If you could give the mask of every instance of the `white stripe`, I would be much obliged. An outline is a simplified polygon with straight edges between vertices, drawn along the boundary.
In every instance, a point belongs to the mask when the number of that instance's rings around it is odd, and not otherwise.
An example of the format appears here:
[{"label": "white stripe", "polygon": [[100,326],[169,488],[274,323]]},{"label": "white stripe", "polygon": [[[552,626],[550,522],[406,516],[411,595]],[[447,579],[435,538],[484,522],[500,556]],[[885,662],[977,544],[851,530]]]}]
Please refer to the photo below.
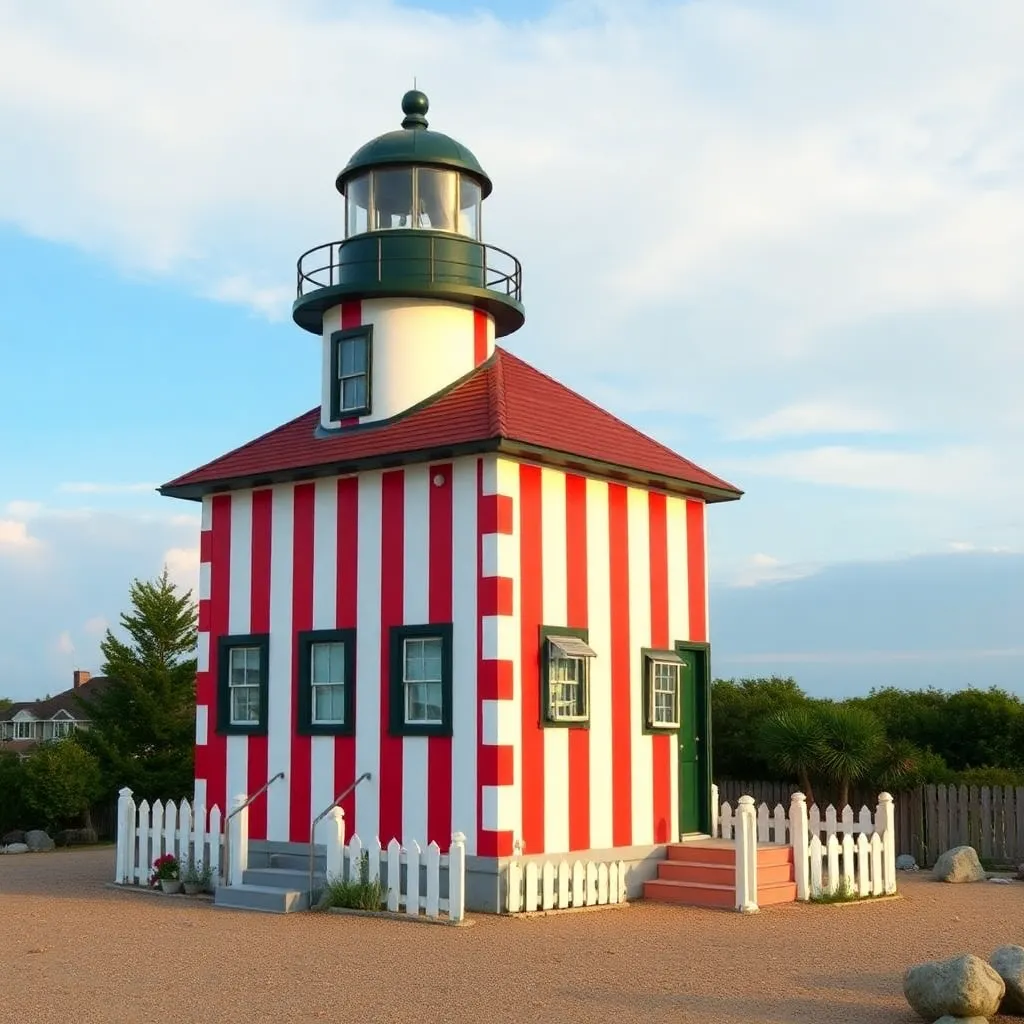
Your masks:
[{"label": "white stripe", "polygon": [[196,704],[195,740],[197,746],[206,746],[208,742],[208,705],[204,704]]},{"label": "white stripe", "polygon": [[509,713],[508,701],[483,700],[482,705],[482,740],[485,745],[507,745],[515,743],[518,747],[517,739],[518,724]]},{"label": "white stripe", "polygon": [[510,818],[514,815],[514,792],[512,787],[506,786],[497,787],[485,785],[482,789],[482,827],[486,830],[507,831]]},{"label": "white stripe", "polygon": [[513,533],[508,537],[509,547],[507,552],[503,550],[500,575],[514,579],[512,613],[507,619],[515,645],[511,657],[513,679],[513,698],[502,702],[502,713],[507,721],[513,749],[513,784],[507,788],[511,791],[511,807],[505,807],[509,823],[504,826],[512,831],[514,839],[522,839],[523,770],[522,765],[522,681],[520,645],[521,641],[521,576],[519,568],[520,519],[519,515],[520,491],[519,464],[500,459],[497,475],[503,494],[511,498],[513,511],[512,522]]},{"label": "white stripe", "polygon": [[373,779],[360,785],[356,806],[356,832],[367,842],[378,836],[379,827],[379,796],[381,687],[381,642],[380,638],[381,600],[382,473],[374,472],[360,475],[358,497],[357,685],[356,696],[356,776],[369,770]]},{"label": "white stripe", "polygon": [[292,724],[292,650],[293,646],[292,615],[294,521],[294,485],[274,487],[272,502],[271,545],[269,683],[268,710],[269,734],[267,748],[267,779],[284,770],[286,779],[267,789],[267,840],[286,842],[289,838],[289,810],[292,781],[291,777],[290,754]]},{"label": "white stripe", "polygon": [[198,600],[209,600],[211,593],[211,562],[201,562],[199,567],[198,596]]},{"label": "white stripe", "polygon": [[587,479],[588,618],[589,642],[597,655],[591,665],[590,778],[590,839],[592,848],[610,848],[613,844],[612,794],[613,790],[612,743],[610,567],[608,489],[607,482]]},{"label": "white stripe", "polygon": [[197,633],[197,673],[208,672],[209,668],[210,633],[206,631]]},{"label": "white stripe", "polygon": [[631,736],[632,845],[653,844],[653,759],[652,736],[643,734],[642,706],[643,670],[639,649],[651,646],[650,532],[649,525],[649,501],[647,491],[631,487],[627,493],[630,626],[630,702]]},{"label": "white stripe", "polygon": [[452,750],[452,831],[463,831],[467,838],[467,854],[476,854],[477,706],[477,575],[477,459],[461,459],[453,465],[453,727]]},{"label": "white stripe", "polygon": [[[556,627],[567,625],[567,550],[566,527],[566,475],[560,471],[544,468],[541,473],[543,585],[543,625]],[[567,782],[569,774],[568,729],[548,726],[544,731],[544,853],[563,853],[569,851],[569,795]]]},{"label": "white stripe", "polygon": [[[414,466],[405,470],[403,527],[404,531],[404,577],[403,620],[405,624],[426,624],[429,620],[429,491],[432,486],[428,466]],[[403,744],[402,840],[406,846],[414,839],[424,849],[427,843],[428,741],[427,737],[404,737]]]},{"label": "white stripe", "polygon": [[517,562],[518,552],[513,535],[496,533],[483,534],[482,545],[482,577],[501,576],[512,576]]},{"label": "white stripe", "polygon": [[[316,482],[314,516],[313,613],[312,624],[314,629],[333,629],[336,623],[337,547],[337,478],[331,478]],[[334,799],[335,741],[334,736],[313,736],[311,742],[310,821],[321,812]],[[346,829],[352,829],[352,823],[346,822]]]},{"label": "white stripe", "polygon": [[[194,795],[193,808],[201,806],[206,808],[207,798],[207,779],[196,778],[194,788]],[[204,827],[206,826],[206,822],[204,822]]]},{"label": "white stripe", "polygon": [[516,624],[512,617],[507,615],[497,616],[488,615],[482,617],[481,625],[482,657],[486,659],[512,660],[516,658],[520,638],[516,628]]},{"label": "white stripe", "polygon": [[200,527],[201,531],[206,531],[212,529],[212,512],[213,496],[209,495],[202,498],[201,503],[201,508]]},{"label": "white stripe", "polygon": [[[252,491],[242,491],[231,494],[231,524],[230,543],[228,631],[230,635],[245,635],[251,632],[251,570],[252,548]],[[227,736],[226,796],[227,808],[222,808],[225,815],[229,813],[237,796],[248,792],[248,736]],[[230,706],[229,698],[225,703]]]},{"label": "white stripe", "polygon": [[[703,583],[706,633],[702,640],[710,642],[710,613],[708,559],[709,544],[708,527],[707,504],[702,502],[703,507],[702,522],[703,533],[702,544],[704,555],[703,561],[704,565]],[[710,655],[707,670],[710,674]]]},{"label": "white stripe", "polygon": [[[671,647],[678,640],[684,640],[689,638],[686,506],[685,499],[668,497],[666,510],[668,550],[669,629]],[[671,793],[672,811],[670,839],[676,841],[679,835],[679,748],[677,735],[673,733],[671,745]]]}]

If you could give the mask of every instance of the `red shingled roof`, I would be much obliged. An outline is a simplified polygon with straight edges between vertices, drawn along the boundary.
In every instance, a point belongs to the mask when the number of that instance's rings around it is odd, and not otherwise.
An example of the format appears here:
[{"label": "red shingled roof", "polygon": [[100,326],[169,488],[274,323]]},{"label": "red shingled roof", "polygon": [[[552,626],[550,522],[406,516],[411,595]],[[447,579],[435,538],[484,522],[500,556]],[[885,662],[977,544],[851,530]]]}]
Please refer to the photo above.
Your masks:
[{"label": "red shingled roof", "polygon": [[739,498],[740,490],[711,474],[499,347],[492,358],[440,395],[392,420],[318,436],[319,407],[159,488],[164,494],[195,499],[214,490],[314,475],[318,472],[348,472],[373,465],[393,465],[465,452],[499,451],[630,479],[645,478],[718,501]]}]

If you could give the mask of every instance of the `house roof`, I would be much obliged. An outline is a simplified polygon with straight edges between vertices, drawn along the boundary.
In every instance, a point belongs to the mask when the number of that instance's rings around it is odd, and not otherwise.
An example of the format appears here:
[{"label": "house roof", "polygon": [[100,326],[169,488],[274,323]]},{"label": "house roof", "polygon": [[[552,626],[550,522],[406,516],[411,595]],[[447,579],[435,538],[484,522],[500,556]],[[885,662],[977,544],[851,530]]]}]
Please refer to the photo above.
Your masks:
[{"label": "house roof", "polygon": [[20,711],[28,712],[38,721],[48,720],[63,711],[78,721],[82,721],[82,710],[74,697],[75,693],[86,699],[98,694],[109,684],[109,677],[96,676],[89,679],[77,688],[71,688],[47,699],[13,703],[7,710],[0,712],[0,722],[13,721]]},{"label": "house roof", "polygon": [[492,358],[447,388],[394,419],[327,432],[320,428],[318,407],[159,488],[161,494],[195,500],[216,491],[358,471],[483,452],[495,452],[718,501],[736,500],[742,491],[694,464],[505,350],[497,347]]}]

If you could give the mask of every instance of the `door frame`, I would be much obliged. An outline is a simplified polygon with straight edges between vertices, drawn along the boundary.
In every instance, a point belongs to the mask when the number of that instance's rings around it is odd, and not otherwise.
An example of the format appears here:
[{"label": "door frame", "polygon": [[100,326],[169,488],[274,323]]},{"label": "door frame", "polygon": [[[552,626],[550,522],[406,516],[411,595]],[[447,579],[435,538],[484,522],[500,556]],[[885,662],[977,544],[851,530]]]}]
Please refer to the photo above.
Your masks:
[{"label": "door frame", "polygon": [[[712,741],[710,643],[694,641],[675,641],[673,646],[676,651],[687,651],[700,655],[695,661],[695,693],[698,710],[698,777],[700,782],[699,803],[699,819],[701,832],[710,835],[712,819],[711,799],[712,773]],[[702,662],[703,672],[699,671]]]}]

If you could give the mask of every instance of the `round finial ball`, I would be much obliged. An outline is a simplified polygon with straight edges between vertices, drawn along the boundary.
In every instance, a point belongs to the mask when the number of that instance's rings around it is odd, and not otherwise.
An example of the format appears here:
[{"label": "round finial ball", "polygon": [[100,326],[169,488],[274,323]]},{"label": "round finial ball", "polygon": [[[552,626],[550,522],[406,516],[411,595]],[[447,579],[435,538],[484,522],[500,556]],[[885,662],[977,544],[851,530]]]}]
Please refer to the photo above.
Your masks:
[{"label": "round finial ball", "polygon": [[419,90],[415,89],[407,92],[402,99],[402,109],[404,114],[408,116],[415,116],[413,115],[425,116],[429,109],[429,100],[425,93]]}]

